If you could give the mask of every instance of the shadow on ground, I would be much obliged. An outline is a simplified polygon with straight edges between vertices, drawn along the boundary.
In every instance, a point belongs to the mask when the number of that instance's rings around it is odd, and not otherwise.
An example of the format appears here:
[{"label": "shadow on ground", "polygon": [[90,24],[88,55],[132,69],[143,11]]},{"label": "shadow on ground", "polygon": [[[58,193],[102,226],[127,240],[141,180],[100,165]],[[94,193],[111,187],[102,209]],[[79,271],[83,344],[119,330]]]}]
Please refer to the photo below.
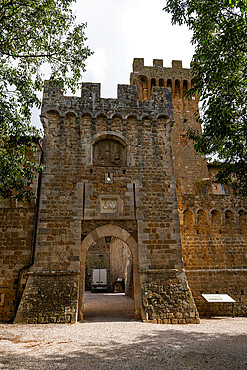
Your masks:
[{"label": "shadow on ground", "polygon": [[[111,341],[106,345],[86,345],[82,346],[81,351],[71,351],[69,355],[61,353],[50,355],[41,354],[39,358],[33,356],[23,355],[21,357],[14,354],[2,354],[0,366],[5,369],[247,369],[247,335],[216,335],[194,332],[183,332],[180,328],[170,329],[162,332],[150,326],[147,334],[137,337],[134,343],[124,345]],[[77,324],[82,326],[83,331],[83,324]]]}]

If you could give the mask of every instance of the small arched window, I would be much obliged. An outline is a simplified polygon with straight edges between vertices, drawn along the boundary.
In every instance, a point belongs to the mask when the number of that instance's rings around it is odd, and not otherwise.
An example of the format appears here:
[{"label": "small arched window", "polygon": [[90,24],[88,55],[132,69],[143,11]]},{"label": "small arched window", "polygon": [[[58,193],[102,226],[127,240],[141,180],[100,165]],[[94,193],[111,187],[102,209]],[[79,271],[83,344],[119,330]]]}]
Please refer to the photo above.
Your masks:
[{"label": "small arched window", "polygon": [[187,94],[186,93],[188,89],[188,82],[189,81],[185,80],[183,82],[183,94]]},{"label": "small arched window", "polygon": [[213,210],[211,213],[211,221],[212,225],[221,225],[221,215],[220,211],[216,210]]},{"label": "small arched window", "polygon": [[156,82],[155,78],[152,78],[151,81],[151,91],[152,89],[152,88],[156,86]]},{"label": "small arched window", "polygon": [[184,224],[185,226],[189,226],[194,224],[194,216],[192,211],[190,210],[185,210],[184,213]]},{"label": "small arched window", "polygon": [[93,165],[96,166],[100,167],[113,166],[126,166],[126,161],[127,155],[126,150],[126,146],[124,145],[119,141],[115,139],[111,138],[105,138],[96,142],[93,147]]},{"label": "small arched window", "polygon": [[172,88],[172,81],[173,80],[169,79],[167,81],[167,86],[168,88]]},{"label": "small arched window", "polygon": [[206,211],[202,209],[200,209],[197,213],[198,221],[198,225],[207,225],[208,223],[208,215]]},{"label": "small arched window", "polygon": [[226,210],[225,215],[225,221],[227,225],[233,225],[235,222],[235,216],[233,212],[234,211],[228,210]]},{"label": "small arched window", "polygon": [[183,82],[183,89],[186,90],[188,89],[188,82],[189,81],[185,80]]},{"label": "small arched window", "polygon": [[141,97],[140,95],[141,100],[147,100],[148,98],[148,80],[146,76],[139,76],[138,80],[139,80],[140,87],[141,91]]},{"label": "small arched window", "polygon": [[175,94],[178,95],[180,94],[180,81],[179,80],[175,80]]},{"label": "small arched window", "polygon": [[164,79],[159,79],[159,86],[161,87],[165,87],[165,84]]}]

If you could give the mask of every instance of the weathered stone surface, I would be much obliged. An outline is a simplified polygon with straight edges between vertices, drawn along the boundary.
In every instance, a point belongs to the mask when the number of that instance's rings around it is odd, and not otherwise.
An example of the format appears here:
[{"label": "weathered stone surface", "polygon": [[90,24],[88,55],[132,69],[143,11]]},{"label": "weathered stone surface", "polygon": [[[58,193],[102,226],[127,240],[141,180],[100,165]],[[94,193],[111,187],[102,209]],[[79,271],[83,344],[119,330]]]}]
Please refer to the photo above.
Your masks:
[{"label": "weathered stone surface", "polygon": [[169,323],[173,324],[188,323],[199,323],[199,316],[196,308],[184,273],[182,272],[178,275],[177,271],[167,271],[162,274],[158,271],[149,271],[149,273],[141,273],[142,302],[146,316],[146,321],[150,321],[157,320],[157,323]]},{"label": "weathered stone surface", "polygon": [[[246,315],[247,268],[246,251],[246,200],[233,196],[230,190],[214,182],[216,168],[207,165],[205,159],[196,154],[186,135],[188,127],[201,129],[195,119],[194,113],[198,107],[198,99],[188,101],[185,96],[186,91],[191,85],[191,70],[182,68],[182,61],[173,61],[172,68],[164,68],[162,60],[154,60],[153,66],[145,67],[143,59],[134,59],[131,85],[118,85],[118,99],[101,99],[99,83],[83,83],[81,97],[66,97],[59,86],[52,90],[47,81],[44,93],[41,117],[45,134],[43,145],[45,169],[43,174],[34,261],[27,279],[26,270],[18,284],[18,272],[25,266],[29,266],[32,254],[35,206],[34,201],[30,206],[14,204],[8,199],[0,206],[0,257],[2,270],[0,289],[0,319],[7,320],[13,318],[17,285],[21,294],[24,289],[15,322],[43,323],[52,322],[72,322],[83,317],[83,298],[86,254],[91,245],[100,239],[110,236],[125,243],[132,254],[133,292],[135,303],[135,316],[149,322],[166,323],[198,323],[198,315],[193,296],[200,314],[206,314],[207,306],[201,297],[201,293],[227,293],[237,300],[235,314]],[[230,314],[227,306],[216,305],[212,308],[216,314]]]},{"label": "weathered stone surface", "polygon": [[14,323],[33,323],[31,324],[40,323],[73,323],[77,321],[78,305],[78,273],[68,272],[61,272],[56,271],[52,272],[44,272],[30,273],[25,290],[25,293],[21,301]]},{"label": "weathered stone surface", "polygon": [[[45,132],[44,145],[46,168],[43,175],[43,185],[39,221],[38,240],[33,271],[37,276],[46,271],[72,270],[81,271],[81,279],[79,301],[83,299],[85,253],[92,242],[108,234],[112,237],[117,224],[119,238],[127,244],[133,255],[134,296],[136,316],[141,315],[146,320],[146,307],[140,301],[144,293],[140,288],[139,270],[161,269],[176,270],[173,282],[177,292],[183,289],[176,278],[181,275],[183,268],[175,187],[175,182],[173,170],[170,133],[173,122],[172,96],[169,90],[162,87],[154,93],[152,101],[137,101],[134,86],[118,86],[118,99],[100,99],[99,84],[82,84],[82,98],[64,97],[58,91],[52,92],[47,84],[44,95],[42,114]],[[38,308],[42,305],[33,288],[32,298],[28,289],[34,285],[34,277],[30,276],[17,316],[33,318],[36,314],[36,305],[30,306],[29,301],[38,302]],[[185,320],[187,313],[180,299],[168,308],[175,313],[180,312]],[[62,291],[56,284],[56,293],[51,307],[61,307]],[[53,309],[45,304],[43,310],[44,321],[53,321],[56,315],[51,315]],[[196,310],[189,288],[187,286],[187,295],[183,297],[192,310]],[[173,294],[169,287],[170,282],[166,283],[162,281],[160,285],[167,296]],[[80,246],[82,235],[86,235],[87,243],[83,252]],[[92,225],[92,231],[84,226],[89,220]],[[97,227],[99,220],[105,220],[105,226]],[[138,247],[131,234],[126,230],[131,230],[138,241]],[[156,309],[155,320],[160,319],[160,314]],[[122,229],[120,223],[124,221],[126,228]],[[50,301],[52,297],[48,295],[46,301]]]},{"label": "weathered stone surface", "polygon": [[[186,138],[186,132],[189,127],[196,129],[200,132],[201,128],[196,121],[194,114],[198,108],[198,98],[187,100],[184,95],[191,84],[191,70],[182,68],[182,61],[173,61],[172,68],[164,68],[161,61],[154,60],[153,66],[144,66],[144,59],[134,59],[131,83],[137,86],[138,97],[142,98],[146,93],[146,99],[150,99],[158,87],[162,85],[171,88],[175,123],[171,135],[172,142],[173,164],[175,173],[180,223],[181,238],[183,250],[183,259],[186,273],[199,313],[204,316],[208,309],[206,301],[201,297],[202,293],[228,293],[237,301],[235,310],[237,315],[247,315],[247,288],[246,276],[247,268],[247,232],[246,199],[234,196],[230,189],[215,182],[215,175],[219,168],[205,162],[205,158],[198,156],[193,149],[193,144]],[[231,305],[217,305],[212,305],[213,314],[231,314]]]},{"label": "weathered stone surface", "polygon": [[[34,201],[30,204],[19,204],[15,201],[7,198],[0,203],[0,285],[0,295],[1,299],[0,304],[0,320],[4,321],[8,321],[13,318],[16,298],[17,285],[19,270],[30,263],[32,241],[34,225],[34,220],[35,206]],[[26,274],[24,273],[20,281],[20,295],[23,290],[23,285],[26,281]]]}]

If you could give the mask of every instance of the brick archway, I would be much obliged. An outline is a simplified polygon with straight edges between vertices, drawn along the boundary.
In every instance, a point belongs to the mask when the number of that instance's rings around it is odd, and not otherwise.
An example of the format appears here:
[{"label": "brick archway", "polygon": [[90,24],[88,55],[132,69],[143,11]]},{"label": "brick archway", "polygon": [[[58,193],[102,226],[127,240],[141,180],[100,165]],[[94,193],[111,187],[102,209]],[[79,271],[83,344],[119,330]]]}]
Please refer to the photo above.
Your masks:
[{"label": "brick archway", "polygon": [[78,320],[83,320],[84,296],[85,274],[85,269],[86,255],[88,250],[91,245],[99,239],[109,236],[115,237],[123,241],[129,248],[132,254],[133,262],[133,279],[134,291],[135,313],[135,318],[141,318],[141,299],[140,284],[139,269],[138,250],[138,246],[136,240],[124,229],[118,226],[110,224],[105,225],[95,229],[86,236],[83,240],[81,244],[80,255],[80,261],[81,277],[79,285],[79,291],[78,314]]}]

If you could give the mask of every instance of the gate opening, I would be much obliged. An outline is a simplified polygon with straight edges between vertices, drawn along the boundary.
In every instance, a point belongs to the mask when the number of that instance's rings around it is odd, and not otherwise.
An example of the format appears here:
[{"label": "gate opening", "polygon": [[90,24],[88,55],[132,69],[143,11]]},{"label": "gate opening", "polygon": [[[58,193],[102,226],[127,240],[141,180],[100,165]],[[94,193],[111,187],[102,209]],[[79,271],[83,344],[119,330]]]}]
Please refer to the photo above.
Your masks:
[{"label": "gate opening", "polygon": [[116,237],[106,236],[92,243],[87,252],[85,264],[85,284],[83,316],[85,320],[101,320],[118,319],[125,320],[134,319],[135,315],[134,300],[133,265],[133,260],[131,251],[127,244],[122,240]]},{"label": "gate opening", "polygon": [[[134,305],[134,317],[140,320],[142,313],[141,296],[140,281],[139,262],[138,245],[135,239],[128,231],[121,227],[110,223],[96,228],[95,228],[82,239],[81,246],[80,262],[81,268],[81,273],[79,283],[78,316],[78,320],[83,320],[84,316],[86,317],[86,306],[84,296],[98,297],[98,294],[116,297],[117,294],[125,300],[129,299]],[[111,292],[98,293],[92,293],[89,291],[85,291],[86,261],[88,255],[93,254],[93,250],[96,251],[98,246],[100,253],[94,253],[99,255],[98,258],[103,255],[103,261],[108,261],[108,260],[104,255],[110,254],[108,255],[109,260],[108,264],[109,271],[107,276],[108,286],[111,290]],[[118,288],[118,277],[123,278],[125,284],[123,293],[117,292]],[[116,306],[116,302],[111,301],[107,306],[110,310],[110,314],[112,315]],[[123,248],[122,258],[118,248],[115,249],[119,252],[114,254],[114,247],[118,244],[122,244]],[[121,263],[121,269],[117,268],[117,264],[121,259],[127,263]],[[87,280],[92,279],[91,275],[88,271],[88,263],[87,265]],[[115,272],[124,272],[123,276],[119,276]],[[110,259],[111,255],[110,251],[111,249],[110,245],[112,245],[112,263]],[[98,241],[101,239],[103,240],[97,244],[93,244]],[[101,253],[103,248],[105,253]],[[114,265],[114,259],[117,260]],[[123,310],[125,306],[122,304]],[[94,308],[97,307],[95,303]]]}]

